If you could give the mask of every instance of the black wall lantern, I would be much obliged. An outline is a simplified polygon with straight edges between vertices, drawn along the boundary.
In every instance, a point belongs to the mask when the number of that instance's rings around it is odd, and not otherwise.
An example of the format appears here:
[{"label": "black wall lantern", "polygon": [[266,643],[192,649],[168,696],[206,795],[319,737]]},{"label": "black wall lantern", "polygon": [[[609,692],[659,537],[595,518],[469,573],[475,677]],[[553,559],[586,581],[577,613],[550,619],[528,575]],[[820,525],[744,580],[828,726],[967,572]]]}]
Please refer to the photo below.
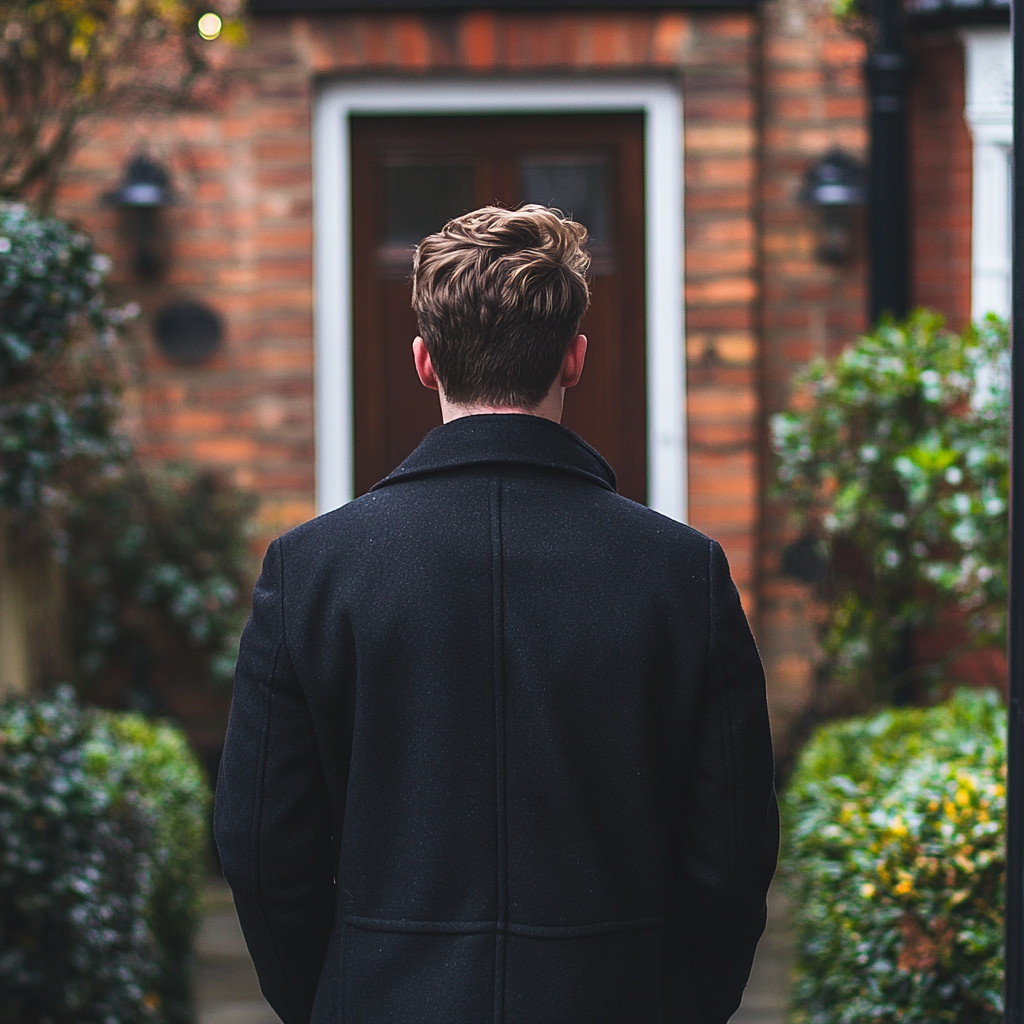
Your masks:
[{"label": "black wall lantern", "polygon": [[866,192],[863,167],[855,158],[838,149],[833,149],[809,168],[806,175],[802,195],[803,202],[819,211],[819,224],[817,254],[822,261],[830,263],[844,263],[852,257],[856,212],[865,204]]},{"label": "black wall lantern", "polygon": [[107,201],[121,209],[125,218],[125,232],[134,248],[134,265],[139,276],[148,279],[156,278],[167,264],[167,238],[161,210],[173,201],[168,171],[160,164],[144,155],[137,155],[128,164],[122,186],[106,196]]}]

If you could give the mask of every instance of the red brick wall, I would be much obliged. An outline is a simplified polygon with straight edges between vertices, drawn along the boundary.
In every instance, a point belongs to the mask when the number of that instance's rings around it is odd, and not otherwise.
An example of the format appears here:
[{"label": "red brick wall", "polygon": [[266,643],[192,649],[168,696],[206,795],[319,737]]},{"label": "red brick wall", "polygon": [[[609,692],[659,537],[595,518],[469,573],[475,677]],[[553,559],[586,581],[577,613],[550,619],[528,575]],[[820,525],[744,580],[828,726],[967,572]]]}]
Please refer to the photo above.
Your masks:
[{"label": "red brick wall", "polygon": [[942,312],[951,326],[960,329],[970,321],[971,278],[972,140],[964,117],[965,91],[963,43],[955,35],[945,34],[911,40],[912,78],[908,100],[910,197],[911,201],[912,303]]},{"label": "red brick wall", "polygon": [[[691,353],[699,365],[689,384],[691,515],[696,526],[722,537],[751,606],[757,509],[756,242],[755,19],[749,15],[645,12],[640,14],[504,15],[485,13],[445,16],[371,15],[255,19],[247,49],[224,57],[234,69],[207,111],[96,127],[76,160],[61,196],[61,212],[82,219],[117,256],[126,290],[151,312],[171,294],[195,294],[221,311],[228,327],[225,349],[212,363],[188,371],[170,365],[147,339],[138,407],[138,429],[153,455],[183,457],[224,467],[263,496],[263,526],[267,537],[313,514],[310,113],[316,78],[357,72],[420,75],[458,71],[486,75],[532,73],[671,74],[682,78],[686,120],[687,312]],[[138,148],[148,148],[170,166],[182,199],[170,214],[174,260],[161,287],[143,288],[123,272],[127,255],[115,237],[116,215],[99,204],[101,193],[113,187],[126,158]]]},{"label": "red brick wall", "polygon": [[[242,53],[243,60],[260,59],[267,70],[258,76],[238,74],[208,108],[186,115],[100,124],[80,151],[59,198],[59,211],[82,221],[115,257],[116,280],[122,296],[140,301],[146,313],[136,331],[140,361],[140,385],[133,395],[134,426],[145,450],[156,457],[188,460],[221,468],[261,495],[261,530],[268,537],[313,515],[312,313],[309,85],[288,83],[270,46]],[[166,276],[157,286],[139,283],[130,269],[129,249],[119,232],[119,214],[102,204],[102,194],[116,185],[126,160],[139,149],[148,150],[169,166],[179,201],[167,211],[172,258]],[[221,313],[227,332],[222,350],[210,363],[185,369],[166,360],[152,341],[150,316],[163,303],[179,295],[201,299]]]},{"label": "red brick wall", "polygon": [[[770,0],[758,14],[699,12],[413,15],[386,14],[255,19],[248,48],[235,52],[214,44],[229,73],[201,111],[94,127],[66,179],[59,211],[80,219],[114,255],[124,291],[151,312],[171,295],[193,294],[220,310],[228,327],[225,347],[212,363],[193,369],[176,368],[158,355],[145,322],[140,327],[141,375],[135,403],[135,426],[150,453],[222,466],[262,495],[261,530],[266,539],[313,514],[313,425],[311,115],[315,81],[340,75],[535,74],[668,75],[680,82],[684,103],[686,323],[687,332],[690,517],[695,526],[723,540],[765,655],[775,715],[782,729],[807,689],[815,653],[804,588],[778,579],[778,557],[787,534],[781,509],[763,502],[769,469],[764,442],[766,414],[787,404],[791,374],[814,353],[836,350],[862,326],[864,266],[860,257],[842,269],[823,265],[814,258],[813,218],[798,200],[805,167],[835,143],[862,155],[866,142],[858,41],[840,31],[821,9],[789,0]],[[130,277],[114,213],[99,198],[115,185],[127,157],[142,147],[170,165],[181,200],[169,213],[175,255],[160,286],[141,286]]]},{"label": "red brick wall", "polygon": [[758,156],[757,121],[757,23],[746,15],[694,18],[694,36],[683,73],[684,120],[686,325],[688,369],[687,400],[691,524],[721,540],[730,559],[749,614],[757,621],[757,543],[760,410],[759,381],[757,206]]},{"label": "red brick wall", "polygon": [[[763,340],[762,395],[765,418],[789,404],[793,376],[815,355],[834,354],[865,328],[865,265],[862,223],[849,264],[839,266],[822,263],[816,256],[816,215],[802,204],[799,197],[806,169],[835,145],[864,161],[867,152],[866,109],[862,72],[864,46],[858,39],[838,27],[822,6],[774,0],[764,6],[763,82],[762,281],[761,327]],[[782,548],[794,536],[782,503],[765,499],[762,518],[761,626],[758,637],[770,682],[773,720],[780,741],[805,701],[813,681],[817,652],[809,587],[782,578],[779,571]],[[772,479],[771,459],[765,458],[761,493],[765,495]]]},{"label": "red brick wall", "polygon": [[305,40],[308,64],[317,75],[356,71],[431,72],[469,69],[477,73],[670,73],[681,78],[685,120],[686,316],[689,356],[699,364],[689,375],[687,400],[689,443],[690,519],[694,525],[722,539],[749,610],[756,612],[755,588],[759,403],[756,373],[756,132],[755,115],[756,21],[751,15],[659,13],[540,15],[503,15],[480,12],[460,17],[371,16],[298,20],[295,37]]}]

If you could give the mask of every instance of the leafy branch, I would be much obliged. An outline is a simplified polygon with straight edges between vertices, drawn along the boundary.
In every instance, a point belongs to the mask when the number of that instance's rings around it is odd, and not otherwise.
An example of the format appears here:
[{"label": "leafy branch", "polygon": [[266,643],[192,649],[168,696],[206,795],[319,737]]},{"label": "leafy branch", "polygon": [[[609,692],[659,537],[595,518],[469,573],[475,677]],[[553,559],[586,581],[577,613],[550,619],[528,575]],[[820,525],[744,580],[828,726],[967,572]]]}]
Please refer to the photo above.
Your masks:
[{"label": "leafy branch", "polygon": [[195,26],[204,10],[224,15],[223,37],[238,44],[245,38],[241,22],[203,0],[0,0],[0,199],[32,198],[44,209],[51,202],[58,174],[72,154],[85,119],[110,110],[171,108],[188,102],[198,81],[210,68],[210,50]]},{"label": "leafy branch", "polygon": [[[1009,362],[1007,325],[993,316],[962,334],[945,331],[938,315],[919,311],[903,323],[884,323],[832,361],[818,360],[801,377],[793,410],[774,416],[772,426],[780,494],[787,497],[802,535],[815,546],[829,569],[821,587],[828,607],[822,642],[832,674],[872,703],[891,701],[905,683],[914,659],[906,649],[917,629],[935,621],[938,608],[956,606],[976,646],[1005,643],[1008,533]],[[945,669],[945,659],[928,667],[933,676]]]}]

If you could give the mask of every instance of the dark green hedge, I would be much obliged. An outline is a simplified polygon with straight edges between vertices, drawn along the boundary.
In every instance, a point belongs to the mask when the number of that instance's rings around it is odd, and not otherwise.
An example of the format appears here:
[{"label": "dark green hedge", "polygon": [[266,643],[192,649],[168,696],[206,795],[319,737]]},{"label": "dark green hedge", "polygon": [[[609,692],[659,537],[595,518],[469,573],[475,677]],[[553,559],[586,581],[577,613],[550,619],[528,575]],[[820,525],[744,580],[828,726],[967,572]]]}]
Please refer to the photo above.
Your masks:
[{"label": "dark green hedge", "polygon": [[186,1024],[194,1018],[191,1002],[191,950],[199,919],[207,859],[209,792],[202,770],[179,729],[136,716],[81,707],[70,688],[62,687],[49,699],[11,701],[0,707],[0,1024]]},{"label": "dark green hedge", "polygon": [[821,727],[801,756],[785,800],[788,833],[785,864],[794,901],[799,961],[793,996],[793,1024],[999,1024],[1002,1020],[1006,712],[995,695],[963,691],[948,703],[928,709],[901,709]]}]

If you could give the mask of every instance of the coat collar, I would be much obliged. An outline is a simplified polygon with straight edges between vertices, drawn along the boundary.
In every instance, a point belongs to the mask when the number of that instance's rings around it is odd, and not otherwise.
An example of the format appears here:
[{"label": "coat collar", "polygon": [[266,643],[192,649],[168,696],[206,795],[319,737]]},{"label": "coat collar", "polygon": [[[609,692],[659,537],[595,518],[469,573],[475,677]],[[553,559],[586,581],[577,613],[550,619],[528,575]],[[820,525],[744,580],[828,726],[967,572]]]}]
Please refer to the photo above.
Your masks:
[{"label": "coat collar", "polygon": [[390,474],[374,486],[373,490],[414,477],[443,471],[455,467],[482,464],[514,464],[544,467],[582,477],[611,491],[615,490],[615,474],[611,467],[599,453],[570,430],[547,419],[523,414],[479,414],[454,420],[431,431],[409,457]]}]

